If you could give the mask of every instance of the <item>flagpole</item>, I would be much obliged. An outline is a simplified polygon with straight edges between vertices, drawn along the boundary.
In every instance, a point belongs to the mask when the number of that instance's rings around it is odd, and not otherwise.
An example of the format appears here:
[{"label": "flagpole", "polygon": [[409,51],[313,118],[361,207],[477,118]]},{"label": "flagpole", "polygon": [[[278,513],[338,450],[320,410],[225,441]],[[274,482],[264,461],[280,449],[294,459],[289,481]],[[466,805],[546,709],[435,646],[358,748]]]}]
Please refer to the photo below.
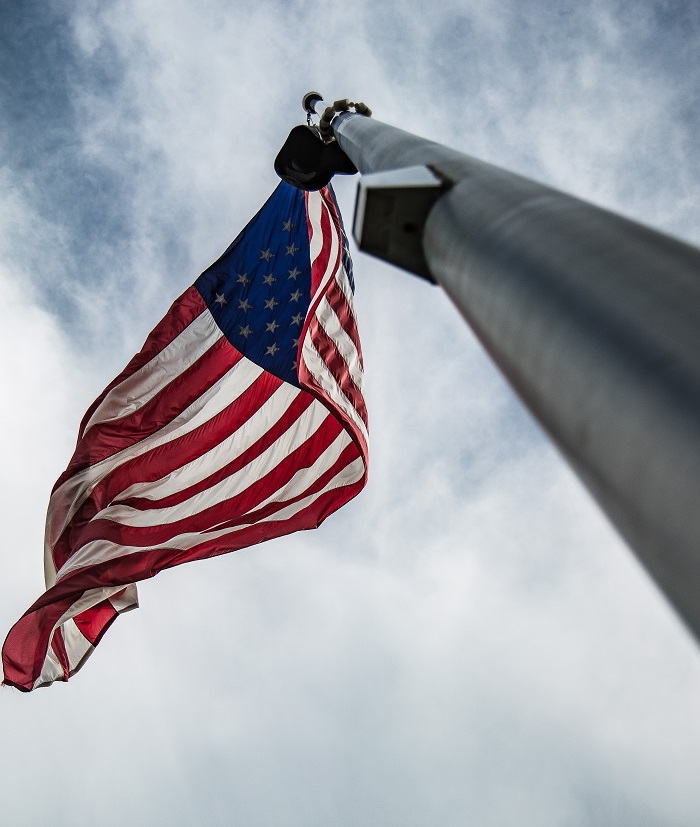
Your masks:
[{"label": "flagpole", "polygon": [[359,185],[354,231],[359,247],[433,281],[444,289],[526,405],[570,463],[695,635],[700,639],[700,250],[680,241],[561,192],[360,114],[345,111],[331,122],[335,139],[363,175]]}]

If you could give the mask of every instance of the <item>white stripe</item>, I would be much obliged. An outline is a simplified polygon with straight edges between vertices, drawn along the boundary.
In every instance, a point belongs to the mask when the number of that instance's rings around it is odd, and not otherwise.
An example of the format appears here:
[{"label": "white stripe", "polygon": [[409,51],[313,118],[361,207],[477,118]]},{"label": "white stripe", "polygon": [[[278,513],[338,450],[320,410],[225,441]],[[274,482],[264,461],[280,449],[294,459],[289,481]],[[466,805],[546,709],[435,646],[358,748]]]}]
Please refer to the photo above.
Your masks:
[{"label": "white stripe", "polygon": [[[340,239],[328,207],[319,194],[314,192],[309,194],[309,203],[314,202],[314,211],[309,210],[309,215],[311,227],[310,250],[310,256],[312,268],[323,247],[323,233],[321,223],[321,214],[326,214],[328,220],[331,244],[325,272],[321,278],[318,288],[312,299],[319,294],[324,294],[328,284],[334,273],[338,254]],[[318,210],[315,208],[318,201]]]},{"label": "white stripe", "polygon": [[115,610],[121,614],[139,607],[137,588],[135,584],[128,584],[121,595],[110,597],[110,601]]},{"label": "white stripe", "polygon": [[50,548],[54,545],[80,506],[99,482],[117,467],[134,458],[185,435],[206,423],[244,394],[264,370],[244,357],[178,416],[154,434],[79,472],[64,482],[52,495],[47,516],[47,535]]},{"label": "white stripe", "polygon": [[69,671],[72,674],[82,661],[89,653],[94,648],[77,626],[74,619],[71,618],[64,623],[62,627],[62,632],[69,663]]},{"label": "white stripe", "polygon": [[50,645],[43,664],[41,673],[34,683],[32,688],[35,689],[42,686],[49,685],[56,680],[63,679],[64,675],[62,666],[59,663]]},{"label": "white stripe", "polygon": [[362,365],[358,353],[352,340],[342,326],[334,310],[325,297],[321,301],[316,311],[316,318],[328,336],[334,343],[347,366],[351,377],[354,383],[361,392],[364,379]]},{"label": "white stripe", "polygon": [[165,525],[189,518],[211,507],[241,494],[261,480],[314,434],[326,419],[332,416],[323,405],[317,404],[309,407],[289,430],[283,434],[264,451],[241,469],[210,487],[173,506],[143,510],[120,503],[112,504],[97,514],[92,520],[105,519],[130,527],[139,528]]},{"label": "white stripe", "polygon": [[368,433],[367,428],[352,404],[345,395],[318,352],[311,339],[308,330],[303,343],[302,357],[307,367],[312,375],[333,402],[344,411],[353,422],[366,440],[368,442]]},{"label": "white stripe", "polygon": [[[177,469],[158,481],[137,482],[126,489],[114,500],[115,504],[134,497],[140,497],[155,501],[174,494],[206,479],[241,455],[266,433],[277,424],[294,400],[302,391],[296,387],[284,382],[273,394],[240,428],[209,451]],[[319,403],[315,403],[325,415],[327,411]]]},{"label": "white stripe", "polygon": [[153,552],[165,549],[177,549],[184,550],[204,542],[226,536],[233,536],[253,525],[285,521],[294,516],[330,490],[354,484],[361,479],[365,471],[364,461],[358,458],[338,472],[320,491],[287,506],[264,519],[259,519],[232,528],[214,529],[210,531],[184,533],[158,545],[151,545],[145,548],[141,546],[127,546],[103,540],[95,540],[80,549],[65,565],[59,573],[59,579],[84,566],[95,565],[135,553],[144,552]]},{"label": "white stripe", "polygon": [[53,546],[50,542],[49,531],[49,517],[51,513],[50,505],[44,531],[44,573],[46,589],[50,588],[54,585],[56,577],[56,570],[53,558],[52,550]]},{"label": "white stripe", "polygon": [[309,241],[309,247],[310,261],[312,264],[321,252],[323,244],[323,238],[320,230],[321,212],[323,201],[322,196],[317,192],[308,192],[307,199],[307,215],[311,230]]},{"label": "white stripe", "polygon": [[210,312],[203,312],[150,361],[109,391],[92,415],[85,428],[81,439],[93,425],[123,418],[133,413],[145,405],[178,376],[205,354],[223,335]]}]

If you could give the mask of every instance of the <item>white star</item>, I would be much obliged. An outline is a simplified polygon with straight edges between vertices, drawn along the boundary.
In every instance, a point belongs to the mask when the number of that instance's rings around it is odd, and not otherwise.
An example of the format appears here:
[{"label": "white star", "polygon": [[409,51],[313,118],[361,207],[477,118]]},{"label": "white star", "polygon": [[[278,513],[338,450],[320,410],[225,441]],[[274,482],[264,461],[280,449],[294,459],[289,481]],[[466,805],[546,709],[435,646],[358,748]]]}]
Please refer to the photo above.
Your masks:
[{"label": "white star", "polygon": [[296,281],[297,276],[302,272],[295,267],[294,269],[289,271],[289,277],[287,278],[290,278]]},{"label": "white star", "polygon": [[250,327],[247,325],[244,327],[240,326],[240,335],[247,339],[248,336],[250,335],[251,331]]},{"label": "white star", "polygon": [[268,300],[265,300],[265,305],[266,309],[274,309],[274,307],[279,303],[275,301],[274,297]]},{"label": "white star", "polygon": [[292,317],[292,323],[297,324],[301,324],[302,318],[302,314],[300,313]]},{"label": "white star", "polygon": [[238,274],[237,281],[240,283],[246,285],[249,281],[249,279],[246,272],[242,274]]},{"label": "white star", "polygon": [[293,341],[293,346],[294,346],[298,347],[300,339],[301,338],[295,338]]},{"label": "white star", "polygon": [[290,295],[290,299],[293,301],[299,301],[300,295],[301,297],[301,290],[297,290]]},{"label": "white star", "polygon": [[261,256],[260,258],[265,260],[267,263],[273,256],[269,248],[266,250],[261,250]]},{"label": "white star", "polygon": [[269,274],[263,278],[263,282],[267,285],[272,286],[273,282],[277,281],[276,280],[272,274]]},{"label": "white star", "polygon": [[289,220],[283,223],[283,231],[291,232],[291,229],[296,225],[292,223],[291,218]]},{"label": "white star", "polygon": [[243,300],[239,300],[239,309],[243,309],[246,313],[252,306],[248,301],[247,298]]},{"label": "white star", "polygon": [[221,306],[222,306],[227,303],[224,293],[220,294],[216,294],[215,302]]},{"label": "white star", "polygon": [[291,255],[293,256],[295,252],[300,248],[296,247],[294,243],[290,244],[292,245],[286,247],[286,251],[287,249],[286,255]]},{"label": "white star", "polygon": [[279,350],[279,349],[276,344],[274,344],[266,348],[266,355],[270,355],[274,356],[277,350]]},{"label": "white star", "polygon": [[273,320],[272,322],[266,324],[266,331],[273,332],[275,331],[278,326],[277,322]]}]

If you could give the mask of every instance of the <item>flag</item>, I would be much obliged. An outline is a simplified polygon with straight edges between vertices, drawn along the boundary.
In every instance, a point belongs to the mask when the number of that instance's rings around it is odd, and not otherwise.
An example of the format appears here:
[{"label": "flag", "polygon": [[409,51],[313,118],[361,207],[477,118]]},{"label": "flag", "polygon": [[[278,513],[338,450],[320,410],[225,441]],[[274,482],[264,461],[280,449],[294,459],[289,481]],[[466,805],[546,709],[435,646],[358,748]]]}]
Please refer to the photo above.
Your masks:
[{"label": "flag", "polygon": [[68,678],[80,668],[118,614],[138,606],[135,583],[181,563],[218,555],[302,529],[312,529],[359,492],[366,482],[368,423],[363,393],[363,367],[353,302],[354,287],[351,262],[338,208],[331,187],[306,193],[282,182],[261,210],[224,253],[175,303],[148,337],[142,349],[89,408],[81,424],[74,456],[51,491],[45,538],[45,592],[10,630],[3,649],[4,682],[26,691]]}]

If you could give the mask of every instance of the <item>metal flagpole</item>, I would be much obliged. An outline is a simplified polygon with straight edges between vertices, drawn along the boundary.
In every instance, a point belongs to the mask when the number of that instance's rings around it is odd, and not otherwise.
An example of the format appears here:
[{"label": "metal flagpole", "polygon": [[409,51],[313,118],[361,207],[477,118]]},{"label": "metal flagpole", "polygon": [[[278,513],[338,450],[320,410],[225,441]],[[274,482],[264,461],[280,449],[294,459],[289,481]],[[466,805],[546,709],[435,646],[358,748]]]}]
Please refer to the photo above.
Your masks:
[{"label": "metal flagpole", "polygon": [[566,457],[696,636],[700,639],[700,249],[558,191],[362,115],[344,111],[330,125],[338,143],[363,176],[359,184],[354,230],[359,247],[435,282],[445,290],[518,394]]}]

